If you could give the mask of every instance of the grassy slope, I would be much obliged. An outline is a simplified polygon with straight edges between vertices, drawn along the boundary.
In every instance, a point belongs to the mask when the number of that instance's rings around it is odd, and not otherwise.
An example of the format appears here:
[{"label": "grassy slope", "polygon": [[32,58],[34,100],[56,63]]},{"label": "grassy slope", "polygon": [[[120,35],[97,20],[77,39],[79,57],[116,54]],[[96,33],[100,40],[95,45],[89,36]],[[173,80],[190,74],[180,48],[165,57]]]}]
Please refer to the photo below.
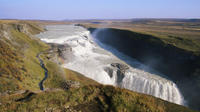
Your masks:
[{"label": "grassy slope", "polygon": [[44,61],[44,65],[45,63],[47,70],[48,68],[48,73],[49,75],[47,79],[48,80],[45,80],[44,84],[45,88],[61,88],[62,90],[62,84],[67,80],[71,80],[79,82],[82,86],[89,85],[98,85],[100,84],[95,81],[91,79],[87,78],[81,74],[74,71],[69,70],[64,68],[61,68],[60,65],[59,65],[54,62],[50,61],[47,57],[48,57],[47,54],[49,53],[43,53],[43,55],[41,56]]},{"label": "grassy slope", "polygon": [[164,101],[153,97],[151,96],[135,93],[127,90],[118,88],[111,86],[104,86],[100,85],[98,86],[86,86],[76,89],[71,89],[67,91],[48,92],[42,93],[34,94],[28,99],[20,102],[16,102],[16,100],[22,98],[27,95],[27,94],[15,96],[5,97],[2,98],[3,102],[1,102],[5,105],[0,105],[0,111],[15,111],[13,110],[22,111],[31,111],[40,112],[45,110],[46,109],[50,109],[56,111],[66,111],[66,107],[70,106],[69,107],[74,110],[81,110],[84,112],[94,112],[111,111],[124,112],[128,111],[133,112],[193,112],[185,107],[181,106],[180,106],[170,103]]},{"label": "grassy slope", "polygon": [[[82,84],[80,88],[72,88],[66,91],[62,90],[56,91],[43,92],[35,93],[28,92],[23,94],[16,94],[4,96],[0,96],[0,111],[44,111],[45,109],[60,110],[66,111],[66,106],[70,106],[71,109],[86,111],[125,111],[148,112],[187,112],[191,112],[188,108],[164,101],[160,99],[147,95],[141,94],[118,88],[110,86],[103,86],[92,80],[87,78],[76,72],[61,68],[56,64],[50,61],[43,56],[44,62],[46,66],[49,71],[49,76],[45,83],[45,88],[61,88],[61,84],[65,79],[70,80],[78,81]],[[41,42],[36,39],[30,37],[25,33],[21,32],[12,25],[22,24],[20,23],[8,23],[4,23],[8,28],[0,30],[8,30],[5,32],[10,32],[11,41],[2,36],[2,32],[1,31],[0,46],[0,51],[1,57],[0,64],[1,68],[0,73],[0,91],[4,92],[8,90],[15,91],[21,89],[29,90],[32,91],[39,90],[38,82],[44,77],[44,71],[42,70],[36,57],[37,53],[48,49],[48,46]],[[23,98],[30,95],[30,97],[23,101],[17,101],[17,99]],[[37,29],[37,27],[32,28],[30,24],[30,30]],[[37,31],[31,31],[34,32],[40,32],[39,28]]]},{"label": "grassy slope", "polygon": [[[36,57],[37,53],[38,53],[46,49],[47,47],[45,44],[36,39],[30,38],[27,34],[20,31],[17,27],[26,27],[28,31],[34,34],[40,31],[42,31],[41,30],[34,27],[30,24],[20,23],[21,22],[13,23],[9,23],[5,22],[0,24],[1,28],[0,49],[1,47],[0,54],[1,59],[0,64],[0,83],[0,92],[10,91],[10,92],[21,89],[30,89],[35,90],[39,89],[38,86],[39,81],[43,78],[43,69],[40,67],[38,59]],[[6,31],[9,35],[3,35]]]},{"label": "grassy slope", "polygon": [[[183,92],[184,96],[189,103],[188,106],[199,109],[200,101],[196,98],[200,95],[198,91],[194,93],[193,90],[199,90],[200,86],[200,77],[199,73],[200,69],[200,29],[200,22],[187,22],[165,21],[161,21],[151,20],[153,21],[141,22],[112,22],[112,21],[105,25],[101,24],[95,24],[87,23],[82,24],[87,28],[94,28],[105,27],[110,28],[111,31],[115,29],[115,33],[111,32],[116,35],[121,34],[118,32],[127,32],[122,34],[121,38],[129,38],[130,33],[134,34],[130,38],[132,38],[129,44],[124,44],[124,46],[131,48],[125,51],[130,51],[129,55],[130,55],[142,62],[148,64],[148,61],[150,61],[151,68],[152,66],[159,71],[167,75],[176,82],[179,87]],[[151,52],[152,49],[162,49],[155,52]],[[138,40],[142,40],[144,38],[141,36],[149,37],[142,41],[138,42]],[[155,58],[161,56],[161,61]],[[123,45],[123,41],[117,46]],[[162,48],[167,48],[164,46],[168,46],[168,50]],[[155,46],[157,47],[149,47],[149,45]],[[184,53],[190,55],[180,55]],[[142,47],[147,45],[146,49]],[[131,46],[135,46],[132,49]],[[193,55],[195,57],[192,60]],[[151,64],[152,59],[153,64]],[[141,35],[139,36],[135,34]],[[137,43],[139,43],[137,47]],[[184,52],[182,53],[178,51]],[[169,58],[170,56],[171,54],[171,58]],[[154,60],[156,60],[155,62],[154,64]],[[147,60],[144,59],[147,58]]]},{"label": "grassy slope", "polygon": [[85,24],[83,23],[84,26],[89,27],[106,27],[129,30],[135,32],[151,35],[157,38],[162,40],[164,43],[169,44],[170,44],[179,48],[194,52],[199,54],[200,48],[200,23],[187,22],[169,21],[165,21],[159,20],[161,21],[155,20],[151,20],[153,21],[141,22],[126,22],[120,21],[118,22],[108,21],[107,24],[93,24],[89,23]]}]

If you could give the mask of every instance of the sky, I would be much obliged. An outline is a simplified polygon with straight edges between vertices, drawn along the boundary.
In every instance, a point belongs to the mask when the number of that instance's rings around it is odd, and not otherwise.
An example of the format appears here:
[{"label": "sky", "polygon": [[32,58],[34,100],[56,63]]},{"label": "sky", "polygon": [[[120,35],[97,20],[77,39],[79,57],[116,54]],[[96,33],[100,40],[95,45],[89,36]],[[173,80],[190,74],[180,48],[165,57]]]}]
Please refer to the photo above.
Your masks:
[{"label": "sky", "polygon": [[50,20],[54,20],[75,19],[120,19],[143,18],[200,18],[200,0],[0,0],[0,19],[31,19]]}]

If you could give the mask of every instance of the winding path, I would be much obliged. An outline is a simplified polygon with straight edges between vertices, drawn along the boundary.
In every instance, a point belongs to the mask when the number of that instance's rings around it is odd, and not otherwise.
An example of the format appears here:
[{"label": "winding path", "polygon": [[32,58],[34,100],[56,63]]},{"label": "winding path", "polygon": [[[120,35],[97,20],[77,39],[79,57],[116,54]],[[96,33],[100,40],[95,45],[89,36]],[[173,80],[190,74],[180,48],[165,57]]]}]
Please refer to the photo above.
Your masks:
[{"label": "winding path", "polygon": [[40,90],[44,91],[44,87],[43,84],[46,79],[47,79],[48,75],[48,71],[44,64],[43,60],[40,58],[40,55],[44,52],[40,52],[36,57],[37,57],[40,63],[40,66],[43,68],[45,72],[43,73],[45,73],[45,77],[41,80],[39,84]]}]

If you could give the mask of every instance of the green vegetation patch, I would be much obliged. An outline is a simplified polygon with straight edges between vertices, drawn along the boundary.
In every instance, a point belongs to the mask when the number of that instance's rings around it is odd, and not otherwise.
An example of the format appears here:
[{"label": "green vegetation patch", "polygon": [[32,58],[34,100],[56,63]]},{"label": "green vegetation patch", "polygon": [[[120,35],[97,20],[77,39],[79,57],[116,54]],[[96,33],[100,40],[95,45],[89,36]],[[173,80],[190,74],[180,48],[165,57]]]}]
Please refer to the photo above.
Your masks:
[{"label": "green vegetation patch", "polygon": [[[40,112],[45,110],[62,111],[66,111],[70,108],[71,110],[75,110],[85,112],[92,112],[90,111],[99,112],[105,111],[114,112],[193,112],[193,111],[182,106],[170,103],[154,97],[142,94],[136,93],[123,89],[118,88],[111,86],[106,86],[100,85],[98,86],[85,86],[80,88],[74,89],[73,88],[66,91],[53,91],[38,93],[31,93],[31,92],[21,95],[15,96],[3,97],[2,100],[0,107],[0,111],[29,111]],[[27,99],[22,99],[25,98]]]},{"label": "green vegetation patch", "polygon": [[26,89],[35,90],[39,89],[38,82],[44,77],[43,75],[44,71],[43,70],[40,66],[39,61],[36,57],[37,54],[42,51],[47,49],[48,47],[47,45],[36,39],[30,37],[31,35],[32,34],[27,34],[27,32],[23,32],[20,30],[15,28],[14,26],[16,26],[20,25],[20,27],[24,27],[23,29],[26,30],[32,30],[35,32],[36,29],[28,29],[32,27],[25,27],[25,26],[29,24],[21,24],[15,23],[15,25],[11,24],[4,24],[4,28],[6,26],[7,29],[2,29],[2,34],[1,32],[2,36],[4,31],[5,32],[9,35],[3,36],[0,40],[0,70],[0,83],[0,92],[8,92],[8,91],[12,92],[21,89]]},{"label": "green vegetation patch", "polygon": [[[0,93],[2,93],[6,92],[11,94],[0,95],[0,111],[5,112],[3,111],[10,112],[17,111],[22,112],[31,111],[35,112],[48,111],[68,111],[73,110],[87,112],[103,112],[101,111],[110,112],[124,112],[128,111],[133,112],[193,112],[193,111],[183,106],[182,106],[167,102],[149,95],[141,94],[124,89],[119,88],[111,86],[107,86],[99,84],[95,81],[85,77],[77,72],[62,68],[57,64],[53,62],[48,59],[46,54],[44,52],[41,56],[44,62],[45,66],[48,70],[48,78],[44,82],[44,88],[51,88],[46,91],[39,91],[39,83],[44,77],[44,71],[40,65],[40,63],[36,56],[38,53],[43,52],[49,49],[49,46],[48,46],[37,39],[31,37],[31,34],[35,34],[43,30],[33,23],[21,21],[14,22],[10,21],[6,21],[7,23],[0,21],[0,29],[1,27],[0,36]],[[62,90],[62,82],[66,82],[64,81],[69,80],[80,82],[80,88],[71,88],[67,90]],[[21,90],[28,90],[21,93],[19,90],[23,89]],[[7,32],[8,36],[4,34],[4,31]],[[2,23],[4,26],[2,27]]]}]

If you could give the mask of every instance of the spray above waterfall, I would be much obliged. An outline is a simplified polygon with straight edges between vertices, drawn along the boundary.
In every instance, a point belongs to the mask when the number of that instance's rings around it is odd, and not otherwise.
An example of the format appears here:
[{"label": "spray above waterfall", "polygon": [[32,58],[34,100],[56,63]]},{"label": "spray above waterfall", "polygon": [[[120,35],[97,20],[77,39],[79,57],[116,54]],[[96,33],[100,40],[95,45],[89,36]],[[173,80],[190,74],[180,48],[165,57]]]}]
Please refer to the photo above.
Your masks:
[{"label": "spray above waterfall", "polygon": [[[108,84],[117,86],[128,89],[134,91],[147,94],[172,102],[183,105],[184,104],[184,100],[180,92],[175,83],[161,76],[157,75],[156,71],[149,68],[132,58],[127,56],[113,48],[108,45],[106,45],[98,40],[97,38],[93,38],[99,31],[94,32],[92,36],[89,31],[81,27],[72,25],[53,25],[51,26],[47,26],[47,31],[38,35],[40,39],[48,43],[68,44],[72,50],[67,53],[69,57],[73,55],[73,57],[71,60],[67,60],[63,67],[79,72],[86,76],[95,80],[103,84]],[[103,30],[105,29],[100,29]]]}]

